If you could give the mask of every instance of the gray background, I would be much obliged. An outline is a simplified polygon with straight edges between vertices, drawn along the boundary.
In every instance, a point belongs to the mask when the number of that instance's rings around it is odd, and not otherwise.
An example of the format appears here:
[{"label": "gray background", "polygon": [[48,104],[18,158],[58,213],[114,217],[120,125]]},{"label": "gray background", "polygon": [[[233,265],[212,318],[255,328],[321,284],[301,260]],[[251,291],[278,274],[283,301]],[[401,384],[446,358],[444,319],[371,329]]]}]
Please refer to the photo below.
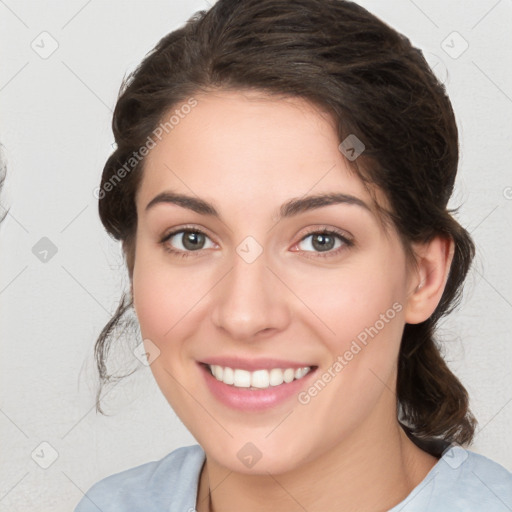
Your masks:
[{"label": "gray background", "polygon": [[[115,472],[164,456],[176,447],[194,442],[161,395],[149,370],[127,351],[119,358],[140,369],[132,376],[109,389],[102,403],[110,416],[95,415],[94,406],[96,379],[93,356],[95,338],[109,318],[127,281],[118,245],[107,237],[98,219],[94,188],[98,186],[103,165],[112,148],[111,114],[123,76],[132,70],[162,36],[181,25],[196,10],[208,8],[207,1],[43,1],[0,0],[0,136],[9,173],[1,204],[11,209],[0,229],[1,422],[2,460],[0,471],[0,511],[70,511],[93,483]],[[512,440],[509,434],[512,421],[512,321],[511,220],[512,204],[511,143],[512,107],[511,36],[512,1],[360,0],[361,4],[406,35],[423,50],[438,76],[445,82],[456,113],[461,139],[461,167],[452,206],[460,206],[459,219],[475,238],[479,251],[461,307],[441,325],[449,364],[467,387],[479,425],[473,450],[492,458],[512,471]]]}]

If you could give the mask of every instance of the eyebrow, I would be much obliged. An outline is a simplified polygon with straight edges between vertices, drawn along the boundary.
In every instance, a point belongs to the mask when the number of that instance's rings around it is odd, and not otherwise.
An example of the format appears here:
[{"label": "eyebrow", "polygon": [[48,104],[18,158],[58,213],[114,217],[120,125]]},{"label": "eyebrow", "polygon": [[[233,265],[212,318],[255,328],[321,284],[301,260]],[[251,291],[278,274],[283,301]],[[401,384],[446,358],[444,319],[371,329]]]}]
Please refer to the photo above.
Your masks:
[{"label": "eyebrow", "polygon": [[[371,209],[364,201],[357,197],[348,194],[338,193],[332,193],[330,194],[321,194],[308,196],[300,198],[294,198],[288,201],[281,206],[279,212],[279,218],[286,218],[314,209],[335,204],[345,204],[358,206],[366,210],[371,213]],[[220,215],[213,205],[204,200],[199,198],[172,192],[166,191],[159,194],[150,201],[146,207],[145,212],[149,210],[158,204],[174,204],[203,215],[213,216],[220,219]]]}]

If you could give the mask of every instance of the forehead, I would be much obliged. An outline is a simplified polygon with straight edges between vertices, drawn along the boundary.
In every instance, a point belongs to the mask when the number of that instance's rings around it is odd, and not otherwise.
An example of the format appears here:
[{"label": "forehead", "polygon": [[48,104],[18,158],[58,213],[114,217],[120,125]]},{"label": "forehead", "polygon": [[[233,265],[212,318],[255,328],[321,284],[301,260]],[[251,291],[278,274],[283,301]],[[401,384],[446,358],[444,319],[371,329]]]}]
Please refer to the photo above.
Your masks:
[{"label": "forehead", "polygon": [[[354,195],[368,202],[372,202],[364,185],[351,168],[338,148],[339,143],[334,121],[328,114],[302,98],[271,97],[261,92],[247,91],[218,91],[194,96],[195,106],[179,116],[146,157],[142,182],[138,192],[138,202],[146,204],[157,194],[167,189],[235,204],[240,209],[257,207],[261,208],[270,203],[282,203],[290,198],[311,194],[338,192]],[[177,105],[163,118],[164,122],[181,108]]]}]

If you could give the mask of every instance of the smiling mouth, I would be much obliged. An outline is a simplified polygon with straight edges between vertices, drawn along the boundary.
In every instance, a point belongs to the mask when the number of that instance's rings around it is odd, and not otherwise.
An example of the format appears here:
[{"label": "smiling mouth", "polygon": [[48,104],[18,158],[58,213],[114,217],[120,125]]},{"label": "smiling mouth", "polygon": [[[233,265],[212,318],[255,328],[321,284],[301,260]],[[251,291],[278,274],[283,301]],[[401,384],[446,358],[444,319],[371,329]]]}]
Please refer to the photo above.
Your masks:
[{"label": "smiling mouth", "polygon": [[214,378],[218,381],[236,388],[243,388],[251,390],[258,390],[265,389],[290,383],[295,380],[300,380],[316,368],[315,366],[308,366],[295,369],[291,368],[280,369],[282,368],[263,369],[252,371],[216,365],[205,364],[206,367]]}]

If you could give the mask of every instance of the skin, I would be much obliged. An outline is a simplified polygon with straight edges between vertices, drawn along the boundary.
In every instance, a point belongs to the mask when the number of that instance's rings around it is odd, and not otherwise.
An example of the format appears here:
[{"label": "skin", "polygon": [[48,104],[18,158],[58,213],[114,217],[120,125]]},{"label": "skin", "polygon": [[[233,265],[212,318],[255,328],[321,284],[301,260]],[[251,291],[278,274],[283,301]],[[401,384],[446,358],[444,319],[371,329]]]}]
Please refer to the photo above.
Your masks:
[{"label": "skin", "polygon": [[[405,498],[438,460],[415,446],[406,436],[396,419],[395,371],[404,324],[420,322],[432,315],[444,289],[453,249],[451,242],[437,237],[428,244],[413,246],[417,265],[408,265],[404,249],[392,227],[386,230],[373,208],[371,197],[338,148],[339,141],[331,118],[304,100],[275,98],[254,92],[220,91],[195,96],[199,103],[149,153],[136,199],[138,218],[132,286],[134,304],[144,338],[161,352],[150,366],[158,386],[179,417],[208,455],[199,480],[197,510],[236,511],[242,510],[319,511],[388,510]],[[306,362],[318,366],[317,376],[328,370],[355,338],[397,302],[402,309],[308,404],[300,404],[295,396],[275,408],[257,412],[241,412],[221,403],[209,392],[197,362],[215,355],[236,355],[244,358],[267,357]],[[371,207],[367,209],[353,204],[333,204],[280,219],[276,216],[282,204],[293,198],[332,192],[354,195]],[[208,234],[204,247],[182,258],[167,251],[160,241],[170,231],[189,225]],[[146,210],[146,206],[159,193],[170,190],[212,202],[221,219],[166,202]],[[314,248],[309,230],[320,232],[326,229],[338,229],[353,241],[353,247],[338,241],[334,249],[325,252]],[[240,257],[235,248],[249,235],[264,249],[252,264]],[[247,442],[252,442],[263,456],[251,469],[245,466],[236,455]],[[165,245],[184,251],[181,235]],[[386,198],[377,192],[377,200],[386,207]]]}]

